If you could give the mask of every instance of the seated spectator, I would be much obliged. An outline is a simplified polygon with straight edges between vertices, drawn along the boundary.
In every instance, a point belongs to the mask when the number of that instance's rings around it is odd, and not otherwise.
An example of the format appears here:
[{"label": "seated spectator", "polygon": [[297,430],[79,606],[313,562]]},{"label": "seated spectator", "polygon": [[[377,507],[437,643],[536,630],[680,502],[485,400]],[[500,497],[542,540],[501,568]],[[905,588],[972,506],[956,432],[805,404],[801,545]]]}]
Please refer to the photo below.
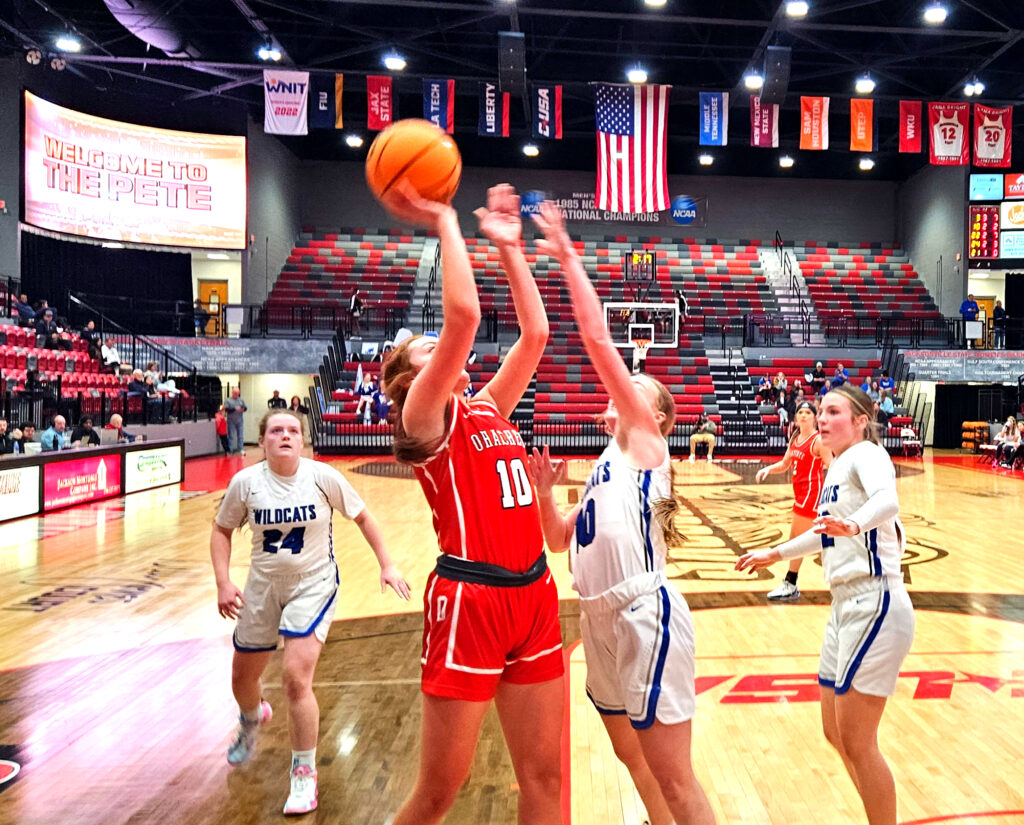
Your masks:
[{"label": "seated spectator", "polygon": [[870,392],[871,386],[871,380],[869,377],[865,377],[864,380],[860,386],[860,389],[867,394],[871,393]]},{"label": "seated spectator", "polygon": [[175,379],[171,378],[165,378],[162,373],[159,376],[159,380],[154,383],[157,391],[173,399],[178,396],[181,392],[176,386]]},{"label": "seated spectator", "polygon": [[1005,451],[1014,448],[1014,442],[1017,437],[1017,423],[1014,416],[1010,415],[1007,419],[1002,429],[996,436],[993,443],[997,446],[992,466],[996,466],[1002,461]]},{"label": "seated spectator", "polygon": [[44,431],[40,439],[43,451],[57,451],[71,448],[71,440],[70,435],[66,430],[66,421],[64,417],[56,414],[50,427]]},{"label": "seated spectator", "polygon": [[130,443],[136,441],[136,435],[127,432],[123,427],[123,417],[116,413],[111,415],[104,429],[117,431],[117,438],[119,443]]},{"label": "seated spectator", "polygon": [[841,386],[849,382],[849,374],[841,361],[837,366],[836,370],[833,376],[831,384],[833,388]]},{"label": "seated spectator", "polygon": [[383,391],[379,390],[373,394],[373,401],[374,413],[377,419],[377,423],[380,425],[386,424],[390,410],[391,402]]},{"label": "seated spectator", "polygon": [[788,391],[788,381],[783,372],[780,370],[773,380],[772,385],[774,389],[776,400],[780,393]]},{"label": "seated spectator", "polygon": [[355,414],[357,423],[359,420],[362,411],[364,424],[369,424],[370,422],[373,395],[378,389],[371,374],[367,373],[363,375],[363,383],[357,388],[356,393],[359,397]]},{"label": "seated spectator", "polygon": [[73,429],[70,439],[72,447],[100,446],[101,442],[99,434],[95,430],[93,426],[93,420],[91,416],[83,416],[80,420],[78,426]]},{"label": "seated spectator", "polygon": [[287,409],[287,404],[283,398],[281,398],[279,390],[273,390],[271,399],[270,397],[267,402],[268,409]]},{"label": "seated spectator", "polygon": [[801,379],[797,378],[798,379],[794,379],[790,388],[790,394],[795,398],[796,393],[799,391],[802,393],[803,389],[803,385]]},{"label": "seated spectator", "polygon": [[891,394],[895,387],[895,381],[890,377],[888,372],[883,370],[881,374],[881,378],[878,383],[879,389],[887,390]]},{"label": "seated spectator", "polygon": [[880,388],[878,380],[870,381],[870,385],[867,392],[871,400],[874,402],[880,401]]},{"label": "seated spectator", "polygon": [[211,316],[201,298],[196,298],[193,311],[196,335],[196,337],[203,337],[206,333],[206,327]]},{"label": "seated spectator", "polygon": [[169,417],[169,405],[165,405],[164,397],[157,389],[153,375],[147,375],[144,380],[146,390],[145,394],[146,400],[147,413],[146,417],[147,423],[168,423]]},{"label": "seated spectator", "polygon": [[756,399],[759,404],[766,404],[771,403],[775,396],[774,387],[770,375],[766,373],[759,381],[756,395]]},{"label": "seated spectator", "polygon": [[34,325],[36,317],[36,312],[28,302],[27,296],[23,293],[20,298],[13,301],[13,305],[18,314],[18,324],[21,326],[27,326]]},{"label": "seated spectator", "polygon": [[690,448],[689,459],[691,462],[695,461],[697,444],[702,443],[706,443],[708,448],[707,461],[711,462],[716,439],[716,424],[708,418],[706,414],[701,413],[695,426],[690,438]]},{"label": "seated spectator", "polygon": [[143,371],[137,368],[132,373],[127,388],[127,393],[137,395],[148,396],[149,389],[146,383]]},{"label": "seated spectator", "polygon": [[47,308],[43,312],[42,317],[36,320],[35,328],[37,335],[43,336],[45,340],[43,346],[47,349],[63,349],[70,350],[72,347],[71,342],[61,337],[61,332],[54,320],[52,309]]},{"label": "seated spectator", "polygon": [[31,422],[23,422],[20,427],[14,429],[11,434],[12,438],[15,443],[14,452],[27,453],[26,445],[34,442],[35,438],[35,425]]},{"label": "seated spectator", "polygon": [[894,415],[895,411],[893,402],[887,391],[881,390],[878,405],[877,420],[883,427],[887,427],[890,418]]},{"label": "seated spectator", "polygon": [[161,376],[158,363],[154,361],[151,361],[147,363],[144,373],[144,378],[152,378],[154,383],[156,383],[161,380]]},{"label": "seated spectator", "polygon": [[0,455],[10,454],[14,452],[15,439],[12,433],[8,433],[8,423],[6,419],[0,417]]},{"label": "seated spectator", "polygon": [[111,338],[106,339],[101,347],[101,358],[105,370],[109,372],[119,373],[121,365],[121,358],[116,347],[116,343]]},{"label": "seated spectator", "polygon": [[1012,449],[1008,446],[1004,451],[1004,465],[1012,468],[1018,459],[1024,459],[1024,419],[1017,421],[1017,431]]},{"label": "seated spectator", "polygon": [[826,374],[821,361],[817,361],[814,369],[810,374],[810,380],[815,396],[820,395],[822,389],[826,384]]},{"label": "seated spectator", "polygon": [[87,342],[88,352],[90,358],[99,360],[101,357],[101,337],[99,332],[95,328],[95,321],[89,320],[81,332],[80,337]]}]

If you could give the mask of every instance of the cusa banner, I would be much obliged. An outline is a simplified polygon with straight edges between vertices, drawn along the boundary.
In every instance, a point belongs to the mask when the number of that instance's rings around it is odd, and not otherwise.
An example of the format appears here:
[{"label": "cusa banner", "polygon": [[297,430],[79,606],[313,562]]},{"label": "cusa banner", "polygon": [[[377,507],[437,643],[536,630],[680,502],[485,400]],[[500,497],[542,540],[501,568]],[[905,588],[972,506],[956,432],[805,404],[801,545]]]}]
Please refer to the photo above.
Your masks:
[{"label": "cusa banner", "polygon": [[106,240],[197,247],[243,249],[246,245],[246,137],[170,131],[105,119],[63,108],[25,92],[24,177],[26,223],[45,229]]},{"label": "cusa banner", "polygon": [[55,462],[44,465],[44,490],[43,511],[86,502],[98,500],[120,494],[121,454]]},{"label": "cusa banner", "polygon": [[997,109],[975,104],[974,109],[974,162],[976,166],[1004,168],[1011,166],[1012,134],[1012,106]]},{"label": "cusa banner", "polygon": [[966,103],[929,102],[929,127],[931,138],[931,149],[930,164],[935,165],[965,165],[969,164],[970,146],[967,138],[969,125],[970,105]]},{"label": "cusa banner", "polygon": [[562,139],[562,85],[534,85],[533,90],[533,120],[532,135],[536,138]]},{"label": "cusa banner", "polygon": [[264,129],[267,134],[308,135],[307,111],[309,86],[309,72],[303,72],[272,70],[268,69],[263,71],[263,81],[265,96],[265,115]]},{"label": "cusa banner", "polygon": [[829,97],[817,97],[801,96],[801,127],[800,150],[827,150],[829,146],[829,127],[828,123]]}]

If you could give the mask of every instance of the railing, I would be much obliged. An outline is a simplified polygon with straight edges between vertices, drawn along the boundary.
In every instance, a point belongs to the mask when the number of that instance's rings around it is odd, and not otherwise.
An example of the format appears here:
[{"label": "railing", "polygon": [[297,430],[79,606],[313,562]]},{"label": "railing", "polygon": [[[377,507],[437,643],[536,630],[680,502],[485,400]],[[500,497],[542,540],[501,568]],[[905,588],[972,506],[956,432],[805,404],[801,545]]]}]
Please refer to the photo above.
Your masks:
[{"label": "railing", "polygon": [[330,338],[339,333],[346,338],[371,336],[385,339],[393,337],[405,322],[405,309],[375,304],[367,301],[363,303],[360,319],[354,319],[346,307],[334,305],[311,305],[295,306],[275,304],[227,304],[222,306],[220,326],[232,337],[264,337]]},{"label": "railing", "polygon": [[13,309],[14,301],[18,298],[20,290],[20,280],[9,276],[0,275],[0,316],[9,317],[13,316]]},{"label": "railing", "polygon": [[[101,315],[114,324],[149,334],[186,336],[191,338],[195,333],[195,306],[187,300],[160,300],[76,291],[74,295],[82,302],[86,302],[91,310]],[[71,318],[71,304],[66,307]]]},{"label": "railing", "polygon": [[432,294],[437,282],[437,278],[441,268],[441,260],[440,243],[435,249],[434,260],[429,274],[428,281],[421,308],[421,327],[422,331],[432,330],[435,329],[436,315],[432,302]]}]

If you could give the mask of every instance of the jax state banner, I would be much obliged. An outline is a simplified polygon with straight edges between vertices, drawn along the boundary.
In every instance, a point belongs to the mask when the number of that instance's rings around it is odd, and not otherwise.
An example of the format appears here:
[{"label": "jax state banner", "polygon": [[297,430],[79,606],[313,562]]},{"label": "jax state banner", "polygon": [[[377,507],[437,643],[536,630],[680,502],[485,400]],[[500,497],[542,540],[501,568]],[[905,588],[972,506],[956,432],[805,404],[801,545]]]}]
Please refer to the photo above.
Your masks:
[{"label": "jax state banner", "polygon": [[478,135],[493,137],[509,137],[509,121],[510,93],[499,91],[498,83],[488,82],[480,82],[478,86],[479,92],[479,104]]},{"label": "jax state banner", "polygon": [[532,134],[534,138],[562,139],[562,85],[534,85],[533,90],[533,123]]},{"label": "jax state banner", "polygon": [[851,109],[850,114],[850,150],[860,152],[874,152],[877,148],[877,130],[875,120],[874,101],[871,99],[855,98],[850,101]]},{"label": "jax state banner", "polygon": [[900,100],[899,105],[899,153],[920,153],[923,147],[922,140],[923,123],[922,118],[922,101],[916,101]]},{"label": "jax state banner", "polygon": [[974,110],[974,165],[981,167],[1005,168],[1011,166],[1012,132],[1012,107],[992,108],[975,103]]},{"label": "jax state banner", "polygon": [[716,146],[726,146],[728,142],[728,108],[729,94],[725,92],[701,92],[699,96],[699,145]]},{"label": "jax state banner", "polygon": [[930,150],[930,164],[935,165],[965,165],[969,164],[970,145],[968,140],[970,103],[930,102],[928,106],[929,114]]},{"label": "jax state banner", "polygon": [[829,146],[829,127],[828,123],[829,97],[801,96],[801,133],[799,146],[801,150],[827,150]]},{"label": "jax state banner", "polygon": [[759,96],[751,95],[750,100],[750,110],[751,132],[750,143],[751,147],[768,148],[777,148],[779,144],[779,104],[762,105]]},{"label": "jax state banner", "polygon": [[343,74],[331,75],[315,75],[311,77],[310,85],[309,126],[314,129],[343,129],[342,108],[343,84]]},{"label": "jax state banner", "polygon": [[423,103],[424,119],[429,120],[449,134],[454,134],[455,79],[447,79],[425,78],[423,82]]},{"label": "jax state banner", "polygon": [[388,76],[367,76],[367,128],[376,131],[382,130],[393,123],[394,114],[392,79]]},{"label": "jax state banner", "polygon": [[308,135],[307,113],[309,85],[309,73],[268,69],[263,71],[263,81],[265,96],[265,132],[269,134],[298,135]]}]

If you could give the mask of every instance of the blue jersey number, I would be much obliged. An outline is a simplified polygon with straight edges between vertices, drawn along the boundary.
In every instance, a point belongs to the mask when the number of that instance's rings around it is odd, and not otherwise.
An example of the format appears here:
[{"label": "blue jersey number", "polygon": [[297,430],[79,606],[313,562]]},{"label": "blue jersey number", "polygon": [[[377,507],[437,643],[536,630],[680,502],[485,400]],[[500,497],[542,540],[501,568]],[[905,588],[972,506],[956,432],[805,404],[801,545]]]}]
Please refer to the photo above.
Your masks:
[{"label": "blue jersey number", "polygon": [[280,548],[290,549],[292,554],[297,554],[303,550],[305,526],[293,528],[282,540],[283,533],[278,530],[266,530],[263,535],[263,551],[276,554]]},{"label": "blue jersey number", "polygon": [[588,546],[594,540],[596,532],[596,511],[594,499],[589,499],[581,509],[576,518],[575,531],[577,548]]},{"label": "blue jersey number", "polygon": [[[835,546],[835,539],[823,533],[821,535],[821,543],[822,549],[830,548]],[[818,515],[825,516],[830,515],[829,511],[823,511]]]}]

